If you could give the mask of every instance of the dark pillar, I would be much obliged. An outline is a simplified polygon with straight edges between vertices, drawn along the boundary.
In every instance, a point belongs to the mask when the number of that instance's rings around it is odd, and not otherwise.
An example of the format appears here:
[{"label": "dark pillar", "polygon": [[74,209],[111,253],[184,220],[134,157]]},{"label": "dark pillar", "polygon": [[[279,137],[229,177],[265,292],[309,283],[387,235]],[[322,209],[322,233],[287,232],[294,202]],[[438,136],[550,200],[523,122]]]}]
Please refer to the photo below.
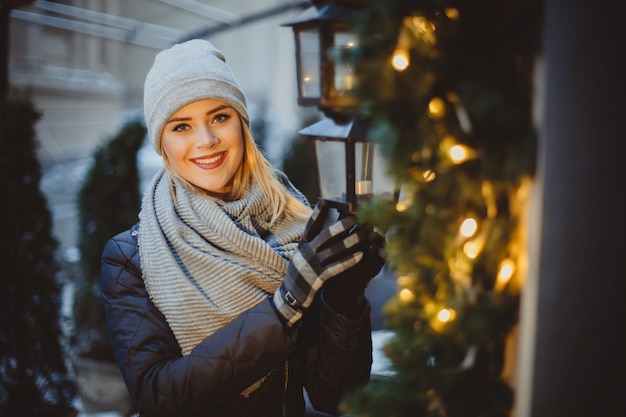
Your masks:
[{"label": "dark pillar", "polygon": [[8,90],[8,68],[9,46],[9,25],[10,11],[9,0],[0,0],[0,98],[6,97]]},{"label": "dark pillar", "polygon": [[542,130],[541,168],[544,187],[536,342],[531,413],[533,417],[607,417],[626,416],[626,309],[626,159],[626,26],[623,21],[626,11],[626,2],[619,0],[546,0],[545,53],[547,67],[545,125]]}]

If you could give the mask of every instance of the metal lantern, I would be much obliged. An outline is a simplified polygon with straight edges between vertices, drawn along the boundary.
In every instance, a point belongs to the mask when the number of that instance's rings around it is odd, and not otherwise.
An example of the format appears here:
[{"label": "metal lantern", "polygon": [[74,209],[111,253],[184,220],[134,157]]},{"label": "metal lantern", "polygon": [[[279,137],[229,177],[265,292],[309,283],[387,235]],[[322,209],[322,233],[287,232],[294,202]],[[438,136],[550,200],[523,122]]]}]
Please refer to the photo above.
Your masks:
[{"label": "metal lantern", "polygon": [[337,0],[333,1],[314,1],[312,6],[295,19],[282,25],[292,27],[295,37],[298,92],[298,103],[302,106],[317,106],[324,114],[337,120],[348,117],[356,104],[354,93],[356,86],[356,75],[352,64],[341,58],[351,49],[357,47],[357,35],[351,32],[351,21],[360,1]]},{"label": "metal lantern", "polygon": [[358,36],[350,30],[355,14],[362,6],[363,0],[333,0],[329,1],[313,1],[314,5],[292,21],[282,25],[292,27],[295,36],[296,56],[296,69],[298,88],[298,103],[302,106],[317,106],[327,117],[322,121],[303,129],[299,133],[310,137],[312,141],[317,181],[321,198],[330,202],[342,212],[356,212],[358,203],[369,200],[375,195],[391,200],[395,200],[394,183],[390,181],[382,159],[375,151],[375,145],[367,140],[367,125],[355,115],[356,105],[357,74],[350,60],[344,59],[351,49],[358,46]]},{"label": "metal lantern", "polygon": [[299,133],[311,137],[320,198],[331,202],[333,206],[344,212],[355,212],[359,203],[370,200],[375,196],[391,201],[397,201],[397,192],[394,181],[388,176],[386,161],[376,152],[376,145],[367,140],[367,126],[357,119],[340,125],[330,118],[326,118],[321,121],[299,131]]}]

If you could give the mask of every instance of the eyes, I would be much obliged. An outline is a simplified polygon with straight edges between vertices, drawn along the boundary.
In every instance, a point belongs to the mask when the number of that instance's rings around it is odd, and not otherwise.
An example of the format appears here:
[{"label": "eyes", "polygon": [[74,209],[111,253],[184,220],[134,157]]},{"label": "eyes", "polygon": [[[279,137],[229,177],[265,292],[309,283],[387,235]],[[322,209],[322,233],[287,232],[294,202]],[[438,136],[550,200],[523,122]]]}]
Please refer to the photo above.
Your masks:
[{"label": "eyes", "polygon": [[173,132],[177,132],[181,133],[184,132],[189,129],[189,125],[188,125],[184,123],[180,123],[175,125],[174,126],[172,129]]},{"label": "eyes", "polygon": [[[212,116],[210,123],[212,125],[218,125],[226,123],[232,116],[230,113],[223,112],[225,113],[218,113]],[[183,133],[189,131],[191,128],[190,124],[184,121],[174,124],[171,130],[174,132]]]}]

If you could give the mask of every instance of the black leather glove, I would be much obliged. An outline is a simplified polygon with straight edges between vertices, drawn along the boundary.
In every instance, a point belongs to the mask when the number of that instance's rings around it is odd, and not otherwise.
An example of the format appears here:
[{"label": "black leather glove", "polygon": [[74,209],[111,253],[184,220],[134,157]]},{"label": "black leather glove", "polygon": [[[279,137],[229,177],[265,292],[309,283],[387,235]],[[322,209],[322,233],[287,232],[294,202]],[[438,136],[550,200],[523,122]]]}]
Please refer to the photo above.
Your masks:
[{"label": "black leather glove", "polygon": [[359,263],[363,257],[362,249],[366,247],[367,231],[361,228],[356,227],[356,218],[349,216],[336,221],[328,226],[324,227],[329,208],[325,200],[320,200],[316,206],[306,226],[300,243],[287,269],[283,283],[276,291],[272,300],[277,311],[290,327],[299,321],[304,311],[310,306],[318,292],[326,281],[338,275]]},{"label": "black leather glove", "polygon": [[339,313],[353,318],[357,316],[360,311],[365,300],[364,293],[365,289],[369,283],[381,270],[384,265],[386,257],[385,249],[385,238],[381,235],[370,228],[366,227],[368,238],[361,243],[361,249],[364,254],[363,259],[355,266],[343,272],[330,280],[325,284],[323,292],[323,299],[330,308]]}]

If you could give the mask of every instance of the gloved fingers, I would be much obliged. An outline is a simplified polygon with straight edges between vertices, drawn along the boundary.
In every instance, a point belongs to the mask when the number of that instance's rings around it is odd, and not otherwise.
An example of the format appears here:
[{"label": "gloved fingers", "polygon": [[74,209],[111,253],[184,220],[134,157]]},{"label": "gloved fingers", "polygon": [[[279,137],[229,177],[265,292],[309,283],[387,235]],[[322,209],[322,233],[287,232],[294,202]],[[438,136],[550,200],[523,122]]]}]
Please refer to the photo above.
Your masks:
[{"label": "gloved fingers", "polygon": [[373,239],[369,242],[369,246],[364,250],[364,259],[362,263],[367,270],[366,273],[371,272],[375,272],[374,276],[381,270],[384,265],[386,261],[385,239],[380,235],[375,236],[369,235]]},{"label": "gloved fingers", "polygon": [[386,242],[384,237],[380,235],[376,235],[372,240],[369,246],[366,251],[366,257],[377,258],[382,260],[382,263],[384,263],[386,259],[386,251],[385,246]]},{"label": "gloved fingers", "polygon": [[386,261],[386,253],[384,248],[379,246],[370,246],[364,256],[364,260],[362,263],[367,265],[363,266],[368,270],[364,272],[371,274],[372,277],[378,274],[383,267]]},{"label": "gloved fingers", "polygon": [[327,265],[320,276],[320,287],[323,282],[342,273],[358,264],[362,260],[364,255],[362,251],[358,251],[353,253],[334,262]]},{"label": "gloved fingers", "polygon": [[376,240],[377,241],[370,242],[368,246],[364,250],[366,257],[373,257],[386,258],[386,251],[384,241],[380,241]]},{"label": "gloved fingers", "polygon": [[309,242],[319,234],[323,227],[329,212],[329,207],[328,202],[322,199],[319,199],[314,208],[311,215],[308,220],[303,233],[302,241]]},{"label": "gloved fingers", "polygon": [[376,246],[382,248],[384,248],[386,244],[386,240],[385,236],[384,236],[376,231],[377,230],[372,230],[369,236],[369,239],[371,243],[371,246]]},{"label": "gloved fingers", "polygon": [[379,232],[377,227],[366,223],[359,223],[358,227],[366,231],[367,237],[363,240],[363,244],[366,246],[374,245],[379,246],[384,246],[386,242],[385,236]]},{"label": "gloved fingers", "polygon": [[311,241],[311,245],[319,252],[328,247],[333,245],[337,242],[344,240],[349,235],[353,233],[357,228],[356,217],[352,216],[348,216],[336,221],[320,231],[318,235]]},{"label": "gloved fingers", "polygon": [[336,236],[329,240],[324,242],[323,246],[319,249],[317,253],[320,264],[323,267],[340,260],[348,257],[357,252],[362,252],[368,247],[362,243],[367,237],[366,231],[358,228],[352,228],[348,233],[343,233],[338,237]]}]

